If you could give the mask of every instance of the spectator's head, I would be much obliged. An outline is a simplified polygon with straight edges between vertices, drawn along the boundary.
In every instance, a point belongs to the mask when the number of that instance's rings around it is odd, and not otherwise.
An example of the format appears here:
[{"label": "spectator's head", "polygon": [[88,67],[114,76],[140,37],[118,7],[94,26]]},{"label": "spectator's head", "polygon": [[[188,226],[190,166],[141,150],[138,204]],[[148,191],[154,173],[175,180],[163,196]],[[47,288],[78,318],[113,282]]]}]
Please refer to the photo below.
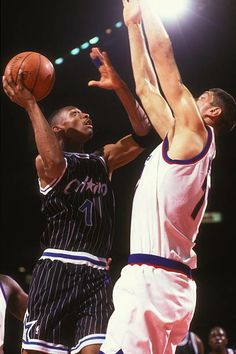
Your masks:
[{"label": "spectator's head", "polygon": [[228,341],[226,332],[222,327],[218,327],[216,326],[211,329],[208,339],[208,343],[212,351],[217,352],[221,352],[221,350],[225,349],[227,345]]}]

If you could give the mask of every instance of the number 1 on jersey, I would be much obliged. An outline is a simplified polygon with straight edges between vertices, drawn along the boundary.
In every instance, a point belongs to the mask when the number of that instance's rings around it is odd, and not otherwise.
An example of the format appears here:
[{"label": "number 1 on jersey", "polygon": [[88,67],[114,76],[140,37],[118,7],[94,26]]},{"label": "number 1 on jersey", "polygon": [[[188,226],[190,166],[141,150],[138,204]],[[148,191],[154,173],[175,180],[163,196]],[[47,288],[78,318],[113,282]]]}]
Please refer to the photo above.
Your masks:
[{"label": "number 1 on jersey", "polygon": [[86,199],[82,205],[80,206],[79,210],[83,213],[84,213],[85,218],[85,222],[86,226],[90,226],[94,225],[92,223],[92,214],[93,204],[90,200]]}]

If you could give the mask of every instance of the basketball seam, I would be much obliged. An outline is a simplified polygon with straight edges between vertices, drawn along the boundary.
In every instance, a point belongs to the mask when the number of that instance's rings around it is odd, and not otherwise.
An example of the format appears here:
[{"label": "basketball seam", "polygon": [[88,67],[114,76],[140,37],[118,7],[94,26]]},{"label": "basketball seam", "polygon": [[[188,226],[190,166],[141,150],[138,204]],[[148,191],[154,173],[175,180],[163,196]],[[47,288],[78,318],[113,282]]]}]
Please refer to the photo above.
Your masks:
[{"label": "basketball seam", "polygon": [[41,64],[41,56],[42,55],[38,54],[39,58],[39,64],[37,70],[37,74],[36,72],[35,78],[34,85],[33,83],[32,89],[31,91],[34,96],[34,93],[33,93],[37,82],[38,80],[39,73]]},{"label": "basketball seam", "polygon": [[[24,62],[32,53],[30,52],[29,54],[25,56],[20,65],[17,72],[16,77],[16,81],[17,83],[17,78],[20,70],[22,66],[22,65]],[[12,69],[13,65],[13,63],[11,67]]]}]

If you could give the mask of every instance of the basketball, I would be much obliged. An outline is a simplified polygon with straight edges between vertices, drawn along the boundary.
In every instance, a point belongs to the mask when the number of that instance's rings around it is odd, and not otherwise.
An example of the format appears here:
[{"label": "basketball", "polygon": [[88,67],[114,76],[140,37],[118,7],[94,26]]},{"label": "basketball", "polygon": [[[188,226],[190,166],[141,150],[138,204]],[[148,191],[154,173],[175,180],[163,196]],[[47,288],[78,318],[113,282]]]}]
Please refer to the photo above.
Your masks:
[{"label": "basketball", "polygon": [[54,67],[50,60],[42,54],[36,52],[28,51],[27,52],[23,52],[16,55],[10,60],[6,66],[4,73],[6,77],[11,74],[14,83],[16,83],[18,74],[20,69],[22,70],[22,80],[23,84],[33,95],[37,101],[41,100],[47,96],[51,91],[53,87],[55,79],[55,72]]}]

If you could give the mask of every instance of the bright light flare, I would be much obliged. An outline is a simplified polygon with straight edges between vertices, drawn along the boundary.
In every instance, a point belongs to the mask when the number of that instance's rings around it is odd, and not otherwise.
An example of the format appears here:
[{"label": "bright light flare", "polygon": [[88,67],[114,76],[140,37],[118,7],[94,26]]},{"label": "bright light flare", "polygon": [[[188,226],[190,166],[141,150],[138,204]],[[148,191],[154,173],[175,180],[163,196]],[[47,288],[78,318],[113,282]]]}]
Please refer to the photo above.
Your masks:
[{"label": "bright light flare", "polygon": [[90,45],[89,42],[85,42],[79,47],[83,50],[87,49]]},{"label": "bright light flare", "polygon": [[99,37],[97,36],[94,37],[89,40],[89,43],[93,45],[97,43],[99,41]]},{"label": "bright light flare", "polygon": [[80,51],[80,49],[79,48],[75,48],[71,50],[70,53],[72,55],[77,55]]},{"label": "bright light flare", "polygon": [[63,63],[64,61],[65,60],[61,57],[59,58],[58,58],[53,62],[57,65],[59,65]]},{"label": "bright light flare", "polygon": [[157,9],[160,15],[163,19],[168,19],[175,18],[180,16],[184,13],[187,8],[187,7],[189,0],[158,0],[156,3]]}]

